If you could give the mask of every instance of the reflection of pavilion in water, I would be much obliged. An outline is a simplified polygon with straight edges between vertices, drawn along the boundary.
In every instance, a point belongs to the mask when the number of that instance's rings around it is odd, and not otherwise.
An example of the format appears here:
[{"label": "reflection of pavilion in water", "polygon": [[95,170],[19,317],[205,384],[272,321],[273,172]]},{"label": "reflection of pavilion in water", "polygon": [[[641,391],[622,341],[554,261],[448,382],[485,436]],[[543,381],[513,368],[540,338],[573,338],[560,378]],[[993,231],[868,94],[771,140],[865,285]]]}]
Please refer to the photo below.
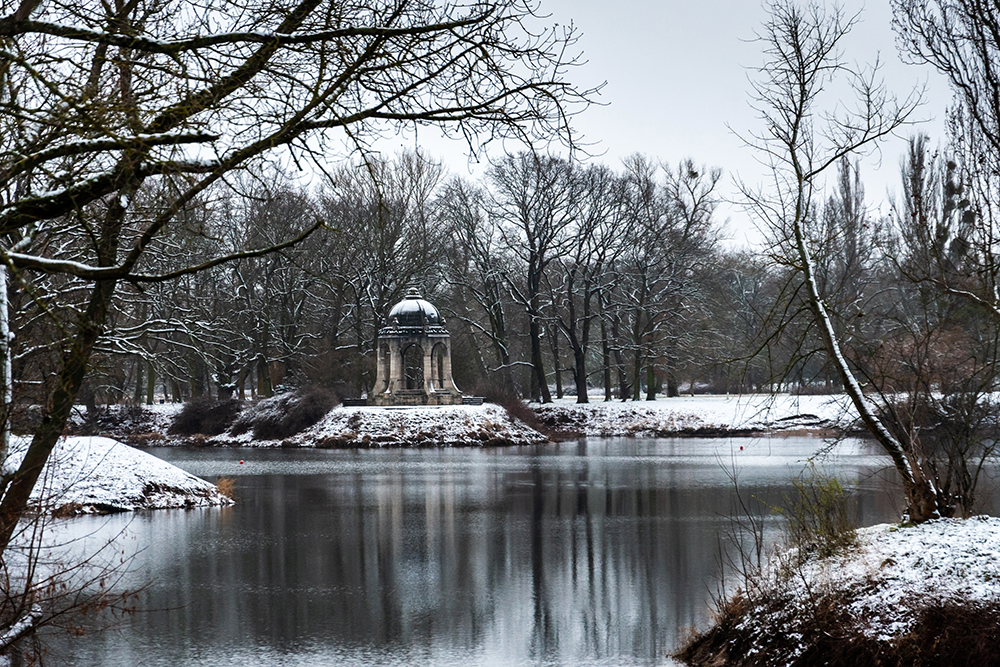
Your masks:
[{"label": "reflection of pavilion in water", "polygon": [[452,380],[450,338],[442,317],[436,308],[411,289],[407,296],[390,310],[385,325],[379,332],[376,380],[371,402],[377,405],[450,405],[462,403],[462,396]]}]

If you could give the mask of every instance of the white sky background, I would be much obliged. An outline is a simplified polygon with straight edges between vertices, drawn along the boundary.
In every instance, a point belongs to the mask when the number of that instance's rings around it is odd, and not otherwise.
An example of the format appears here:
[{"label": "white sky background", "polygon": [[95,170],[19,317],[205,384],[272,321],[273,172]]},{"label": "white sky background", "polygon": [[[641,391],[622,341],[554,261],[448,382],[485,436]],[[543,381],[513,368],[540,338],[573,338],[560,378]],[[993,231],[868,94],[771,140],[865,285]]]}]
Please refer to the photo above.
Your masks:
[{"label": "white sky background", "polygon": [[[753,185],[765,180],[765,171],[737,136],[760,127],[749,101],[749,68],[764,62],[760,44],[752,40],[767,15],[758,1],[724,0],[542,0],[542,10],[551,14],[550,23],[573,23],[580,31],[578,47],[587,63],[570,74],[572,82],[584,89],[606,81],[599,100],[607,106],[591,106],[573,123],[599,161],[617,169],[625,156],[638,152],[674,165],[689,156],[698,164],[723,168],[722,196],[737,199],[734,175]],[[860,21],[844,44],[845,61],[870,64],[880,57],[887,86],[902,99],[916,86],[927,85],[926,103],[915,116],[927,121],[902,131],[904,136],[884,142],[881,153],[861,163],[868,205],[886,211],[889,193],[899,191],[899,160],[905,148],[905,136],[920,129],[930,134],[934,146],[944,139],[944,111],[951,98],[946,82],[934,70],[903,64],[897,52],[888,2],[879,0],[865,4],[859,0],[843,0],[846,13],[861,11]],[[729,220],[728,236],[732,245],[752,244],[761,237],[738,205],[726,204],[720,211],[720,218]],[[418,141],[428,154],[441,157],[452,172],[467,172],[461,145],[449,146],[424,131]],[[400,138],[398,147],[414,145]]]}]

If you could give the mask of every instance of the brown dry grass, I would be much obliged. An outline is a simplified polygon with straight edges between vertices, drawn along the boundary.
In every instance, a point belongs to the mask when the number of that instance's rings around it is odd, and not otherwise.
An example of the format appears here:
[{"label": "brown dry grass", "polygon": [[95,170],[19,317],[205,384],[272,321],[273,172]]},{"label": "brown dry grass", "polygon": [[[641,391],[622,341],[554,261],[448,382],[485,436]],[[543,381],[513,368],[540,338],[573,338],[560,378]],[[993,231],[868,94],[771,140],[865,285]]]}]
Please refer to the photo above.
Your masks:
[{"label": "brown dry grass", "polygon": [[220,494],[230,499],[235,500],[235,478],[229,477],[222,477],[217,480],[216,485]]}]

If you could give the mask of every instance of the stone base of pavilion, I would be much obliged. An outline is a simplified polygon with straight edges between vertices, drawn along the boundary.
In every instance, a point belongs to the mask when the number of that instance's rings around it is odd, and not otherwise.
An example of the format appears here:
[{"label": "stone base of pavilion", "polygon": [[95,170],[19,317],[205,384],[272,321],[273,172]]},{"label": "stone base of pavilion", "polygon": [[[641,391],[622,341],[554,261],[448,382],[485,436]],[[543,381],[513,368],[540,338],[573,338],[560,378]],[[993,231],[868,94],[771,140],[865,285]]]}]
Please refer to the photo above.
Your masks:
[{"label": "stone base of pavilion", "polygon": [[429,393],[415,390],[403,390],[393,393],[383,393],[375,395],[368,400],[369,404],[375,406],[430,406],[463,405],[463,397],[461,393],[448,391],[434,391]]}]

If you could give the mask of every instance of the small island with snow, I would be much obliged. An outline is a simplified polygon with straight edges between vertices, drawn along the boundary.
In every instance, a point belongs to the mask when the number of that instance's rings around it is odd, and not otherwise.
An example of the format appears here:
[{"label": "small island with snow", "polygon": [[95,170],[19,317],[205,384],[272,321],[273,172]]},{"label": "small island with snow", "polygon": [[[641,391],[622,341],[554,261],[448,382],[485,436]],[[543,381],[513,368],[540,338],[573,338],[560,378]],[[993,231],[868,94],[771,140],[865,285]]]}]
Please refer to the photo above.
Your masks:
[{"label": "small island with snow", "polygon": [[[219,486],[188,473],[156,457],[110,438],[90,436],[63,437],[57,445],[32,493],[32,506],[58,516],[160,509],[224,506],[233,504],[232,498],[221,492]],[[27,449],[29,438],[13,437],[3,471],[8,474],[17,469]]]}]

